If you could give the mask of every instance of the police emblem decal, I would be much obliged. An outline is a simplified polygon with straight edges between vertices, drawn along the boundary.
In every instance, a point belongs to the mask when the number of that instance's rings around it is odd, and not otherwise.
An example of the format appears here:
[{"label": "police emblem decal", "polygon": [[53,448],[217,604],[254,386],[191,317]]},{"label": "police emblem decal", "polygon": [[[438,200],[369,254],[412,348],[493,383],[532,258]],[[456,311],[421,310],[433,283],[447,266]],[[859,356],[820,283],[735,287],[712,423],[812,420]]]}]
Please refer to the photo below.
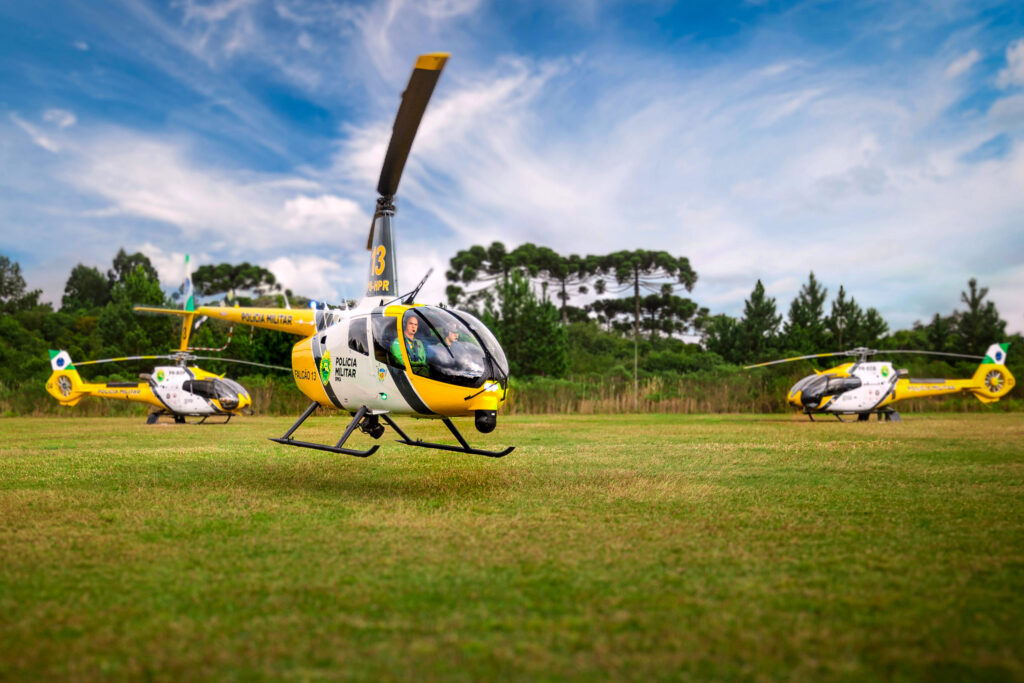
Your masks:
[{"label": "police emblem decal", "polygon": [[319,370],[321,379],[323,384],[326,385],[329,381],[331,370],[331,357],[329,351],[325,351],[320,361]]}]

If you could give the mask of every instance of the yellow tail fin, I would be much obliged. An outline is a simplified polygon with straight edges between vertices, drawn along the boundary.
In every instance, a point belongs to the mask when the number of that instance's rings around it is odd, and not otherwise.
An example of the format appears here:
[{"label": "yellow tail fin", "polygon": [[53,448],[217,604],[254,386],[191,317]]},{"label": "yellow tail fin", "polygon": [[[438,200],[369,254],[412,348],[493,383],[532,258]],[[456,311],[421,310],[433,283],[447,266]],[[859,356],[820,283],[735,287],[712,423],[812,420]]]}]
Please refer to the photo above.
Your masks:
[{"label": "yellow tail fin", "polygon": [[50,350],[51,364],[53,371],[46,384],[47,391],[64,406],[75,406],[88,392],[84,390],[84,384],[79,374],[75,368],[68,353],[64,351]]},{"label": "yellow tail fin", "polygon": [[1015,386],[1015,380],[1012,374],[1005,365],[1008,348],[1008,343],[991,345],[988,350],[984,359],[972,377],[972,386],[970,390],[982,403],[989,403],[997,401],[1008,393]]}]

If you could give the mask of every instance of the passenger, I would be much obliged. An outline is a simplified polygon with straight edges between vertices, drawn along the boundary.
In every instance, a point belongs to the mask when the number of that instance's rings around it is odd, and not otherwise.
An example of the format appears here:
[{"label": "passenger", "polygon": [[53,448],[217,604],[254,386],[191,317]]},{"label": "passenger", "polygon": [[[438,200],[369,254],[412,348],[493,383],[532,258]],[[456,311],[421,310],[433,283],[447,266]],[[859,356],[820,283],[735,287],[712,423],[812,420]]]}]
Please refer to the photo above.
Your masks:
[{"label": "passenger", "polygon": [[459,336],[460,334],[456,327],[452,326],[447,326],[445,329],[445,333],[444,344],[455,353],[463,343],[459,341]]},{"label": "passenger", "polygon": [[[409,363],[413,373],[424,376],[428,376],[428,370],[426,358],[426,353],[423,342],[416,338],[418,327],[418,319],[416,315],[408,314],[405,319],[404,335],[409,358]],[[401,339],[396,337],[391,346],[391,354],[398,363],[402,365],[401,344]]]}]

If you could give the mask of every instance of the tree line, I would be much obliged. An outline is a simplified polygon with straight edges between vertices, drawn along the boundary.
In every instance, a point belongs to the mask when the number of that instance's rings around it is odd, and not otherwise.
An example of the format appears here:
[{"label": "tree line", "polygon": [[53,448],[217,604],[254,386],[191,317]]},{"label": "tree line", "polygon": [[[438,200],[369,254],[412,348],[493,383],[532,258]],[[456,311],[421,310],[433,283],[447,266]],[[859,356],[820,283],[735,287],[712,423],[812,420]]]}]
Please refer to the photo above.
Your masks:
[{"label": "tree line", "polygon": [[[58,306],[40,300],[40,290],[28,290],[18,262],[0,254],[0,386],[9,388],[27,382],[43,383],[50,372],[47,348],[67,349],[73,360],[80,360],[166,354],[176,349],[180,320],[165,316],[141,316],[132,311],[135,304],[159,307],[179,307],[183,288],[168,295],[160,286],[159,274],[148,257],[140,252],[130,254],[121,248],[106,271],[79,263],[71,270]],[[283,291],[271,272],[255,264],[208,264],[197,269],[192,278],[196,295],[208,298],[221,297],[227,304],[279,306],[290,292]],[[292,341],[286,336],[247,329],[232,332],[225,357],[288,366]],[[195,347],[220,348],[229,340],[229,329],[220,323],[206,323],[193,332],[191,343]],[[98,375],[129,379],[133,372],[123,364],[98,366]],[[231,366],[215,361],[203,363],[213,371],[224,372]],[[309,300],[294,296],[296,305],[303,305]]]},{"label": "tree line", "polygon": [[[549,248],[527,243],[510,250],[498,241],[488,246],[473,246],[452,256],[447,273],[447,304],[473,311],[494,331],[509,358],[513,377],[605,376],[636,382],[645,377],[728,371],[742,365],[778,358],[867,346],[981,354],[992,341],[1011,341],[1011,367],[1021,352],[1021,335],[1007,336],[1005,324],[984,287],[971,278],[952,312],[938,314],[907,329],[892,331],[875,307],[863,308],[841,284],[833,296],[812,271],[786,310],[767,294],[761,281],[756,282],[739,317],[713,313],[688,297],[699,277],[687,258],[662,251],[635,250],[599,255],[562,255]],[[178,337],[178,319],[134,314],[132,305],[178,307],[182,291],[165,293],[149,257],[119,249],[106,271],[79,263],[70,272],[59,306],[40,301],[40,290],[28,290],[18,263],[0,254],[0,384],[8,388],[26,382],[42,382],[49,375],[47,348],[66,348],[78,360],[171,352]],[[269,271],[257,265],[223,263],[200,266],[192,276],[196,297],[232,304],[274,306],[305,305],[309,299],[283,289]],[[225,357],[288,366],[293,339],[285,335],[246,328],[233,331]],[[207,321],[193,333],[192,345],[218,349],[228,342],[229,329],[224,323]],[[113,375],[127,370],[103,365],[96,371]],[[231,366],[210,362],[213,371],[231,371]]]},{"label": "tree line", "polygon": [[[644,250],[620,251],[605,255],[561,255],[548,248],[526,243],[512,250],[499,242],[458,252],[449,262],[447,296],[450,305],[469,308],[483,316],[507,349],[515,374],[560,377],[570,374],[601,372],[628,372],[631,363],[634,375],[665,372],[688,373],[728,365],[745,365],[777,358],[847,350],[858,346],[982,354],[990,343],[1007,340],[1006,326],[985,288],[972,278],[960,296],[963,308],[892,333],[876,307],[863,308],[842,284],[830,301],[828,288],[811,272],[784,314],[759,279],[745,301],[742,315],[710,314],[708,308],[675,293],[692,290],[698,276],[686,257]],[[572,304],[586,298],[586,304]]]}]

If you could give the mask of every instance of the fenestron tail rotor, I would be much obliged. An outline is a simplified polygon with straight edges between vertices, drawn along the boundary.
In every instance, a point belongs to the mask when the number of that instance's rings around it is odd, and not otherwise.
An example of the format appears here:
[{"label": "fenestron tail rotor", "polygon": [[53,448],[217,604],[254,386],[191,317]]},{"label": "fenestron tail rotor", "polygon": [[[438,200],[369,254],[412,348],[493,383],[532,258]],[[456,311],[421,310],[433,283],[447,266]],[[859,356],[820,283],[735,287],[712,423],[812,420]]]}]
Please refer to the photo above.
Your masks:
[{"label": "fenestron tail rotor", "polygon": [[406,89],[403,94],[393,127],[392,135],[384,160],[377,188],[379,194],[368,238],[367,249],[371,251],[371,262],[366,296],[388,296],[393,297],[398,295],[397,271],[391,231],[391,219],[394,213],[394,198],[417,131],[430,98],[449,55],[445,53],[423,54],[418,58]]},{"label": "fenestron tail rotor", "polygon": [[863,362],[870,356],[878,354],[918,354],[973,359],[983,359],[984,356],[961,354],[956,353],[915,350],[887,349],[871,349],[864,347],[858,347],[850,350],[807,355],[777,360],[746,366],[743,369],[751,369],[801,360],[837,356],[856,356],[859,362]]}]

